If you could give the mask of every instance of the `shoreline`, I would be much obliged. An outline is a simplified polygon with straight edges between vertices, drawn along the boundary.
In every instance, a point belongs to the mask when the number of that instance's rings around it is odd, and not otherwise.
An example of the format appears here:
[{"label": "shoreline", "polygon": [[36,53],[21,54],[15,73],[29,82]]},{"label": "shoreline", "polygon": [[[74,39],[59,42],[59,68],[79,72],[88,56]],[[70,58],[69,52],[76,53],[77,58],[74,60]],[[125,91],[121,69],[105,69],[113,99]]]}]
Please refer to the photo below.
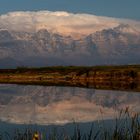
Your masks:
[{"label": "shoreline", "polygon": [[57,66],[53,67],[35,68],[28,68],[22,67],[14,69],[0,69],[0,83],[11,84],[21,84],[42,85],[71,86],[100,89],[114,89],[129,90],[133,90],[140,91],[140,65],[130,65],[126,66],[97,66],[93,67],[79,66]]}]

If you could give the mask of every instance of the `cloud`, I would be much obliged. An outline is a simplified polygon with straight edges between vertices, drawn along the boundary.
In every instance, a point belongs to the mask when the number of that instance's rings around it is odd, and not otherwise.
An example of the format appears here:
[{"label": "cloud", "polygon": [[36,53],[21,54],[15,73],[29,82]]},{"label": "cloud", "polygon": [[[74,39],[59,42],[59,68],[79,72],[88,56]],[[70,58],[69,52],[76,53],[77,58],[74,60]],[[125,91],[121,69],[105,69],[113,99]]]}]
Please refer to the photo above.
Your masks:
[{"label": "cloud", "polygon": [[125,24],[129,24],[138,30],[140,30],[140,22],[126,19],[121,19],[106,17],[93,15],[87,14],[82,14],[78,13],[76,14],[70,13],[63,11],[52,12],[50,11],[46,11],[30,12],[28,11],[24,12],[20,11],[18,12],[13,12],[5,14],[0,16],[0,28],[6,28],[10,30],[21,31],[34,32],[40,29],[45,28],[54,32],[58,32],[62,34],[70,35],[75,34],[89,34],[94,32],[99,31],[103,29],[112,28],[122,23]]}]

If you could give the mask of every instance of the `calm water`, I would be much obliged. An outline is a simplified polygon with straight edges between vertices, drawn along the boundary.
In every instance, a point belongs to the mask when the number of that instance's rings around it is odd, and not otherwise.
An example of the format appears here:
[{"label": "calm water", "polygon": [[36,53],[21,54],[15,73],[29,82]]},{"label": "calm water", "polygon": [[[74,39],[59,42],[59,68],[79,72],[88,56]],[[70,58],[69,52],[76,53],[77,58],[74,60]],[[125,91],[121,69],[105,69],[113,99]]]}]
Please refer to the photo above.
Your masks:
[{"label": "calm water", "polygon": [[57,125],[70,123],[74,122],[91,122],[95,121],[102,120],[102,118],[107,119],[111,119],[115,118],[116,114],[120,109],[128,107],[132,110],[136,112],[140,112],[140,92],[115,91],[104,90],[100,90],[81,88],[71,87],[39,86],[34,86],[12,85],[0,85],[0,121],[3,122],[15,124],[31,124],[46,125],[50,124]]}]

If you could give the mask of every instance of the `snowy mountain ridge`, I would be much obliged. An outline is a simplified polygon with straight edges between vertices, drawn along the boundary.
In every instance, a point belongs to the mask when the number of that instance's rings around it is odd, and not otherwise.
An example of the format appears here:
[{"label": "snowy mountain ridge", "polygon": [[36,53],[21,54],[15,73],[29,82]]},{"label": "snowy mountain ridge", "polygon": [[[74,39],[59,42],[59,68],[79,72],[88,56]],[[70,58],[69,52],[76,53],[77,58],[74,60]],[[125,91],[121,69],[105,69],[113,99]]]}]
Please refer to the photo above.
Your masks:
[{"label": "snowy mountain ridge", "polygon": [[[118,64],[138,64],[140,61],[140,32],[138,29],[140,22],[136,21],[130,21],[122,19],[118,19],[102,17],[98,17],[93,15],[81,14],[73,14],[65,12],[57,12],[42,11],[38,12],[15,12],[0,16],[0,67],[2,68],[22,66],[36,66],[59,65],[95,65]],[[44,25],[40,29],[40,24]]]}]

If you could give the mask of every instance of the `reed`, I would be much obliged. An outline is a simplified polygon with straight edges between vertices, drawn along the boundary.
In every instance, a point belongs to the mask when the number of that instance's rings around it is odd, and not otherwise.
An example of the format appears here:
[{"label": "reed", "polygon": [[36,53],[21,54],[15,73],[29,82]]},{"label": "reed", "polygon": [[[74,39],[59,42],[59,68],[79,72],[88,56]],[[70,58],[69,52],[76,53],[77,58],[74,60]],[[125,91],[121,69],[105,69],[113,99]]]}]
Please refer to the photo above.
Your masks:
[{"label": "reed", "polygon": [[137,113],[130,113],[129,108],[124,109],[126,110],[121,110],[119,114],[116,118],[115,120],[114,129],[110,131],[109,129],[104,126],[99,127],[100,129],[96,131],[95,132],[94,124],[95,123],[91,124],[91,127],[88,133],[83,133],[78,125],[79,124],[74,123],[74,128],[73,133],[72,135],[68,134],[64,129],[61,133],[56,130],[58,129],[54,129],[50,132],[41,132],[38,130],[26,129],[24,132],[19,130],[15,130],[14,134],[10,135],[9,132],[0,133],[0,140],[140,140],[140,121],[139,114]]}]

